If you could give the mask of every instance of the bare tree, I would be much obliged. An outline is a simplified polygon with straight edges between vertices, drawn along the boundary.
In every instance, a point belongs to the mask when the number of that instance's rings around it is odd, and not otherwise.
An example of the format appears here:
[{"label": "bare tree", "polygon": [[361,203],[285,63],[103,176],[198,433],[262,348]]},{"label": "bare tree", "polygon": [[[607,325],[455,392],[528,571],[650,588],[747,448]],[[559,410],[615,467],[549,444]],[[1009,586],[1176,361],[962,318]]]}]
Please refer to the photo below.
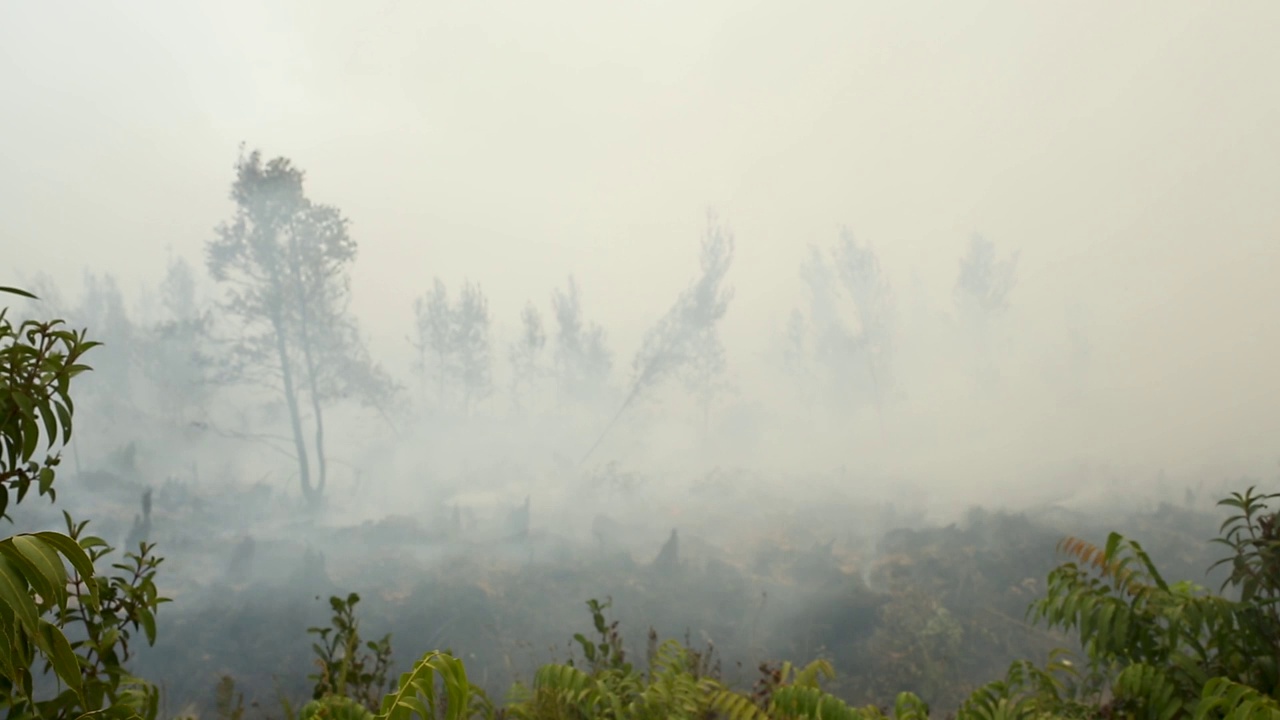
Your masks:
[{"label": "bare tree", "polygon": [[734,237],[728,229],[718,224],[713,214],[709,214],[706,234],[702,242],[700,264],[702,273],[693,286],[692,300],[685,310],[683,322],[689,337],[681,373],[685,385],[700,405],[704,433],[709,431],[711,407],[719,396],[731,389],[726,377],[727,365],[726,354],[718,330],[733,295],[732,289],[723,287],[723,282],[732,263],[734,248]]},{"label": "bare tree", "polygon": [[726,312],[734,291],[723,286],[733,258],[734,240],[732,232],[718,223],[709,212],[706,234],[701,243],[700,274],[679,296],[673,305],[646,334],[641,347],[632,363],[633,377],[628,394],[615,415],[586,455],[590,455],[629,407],[645,393],[673,375],[684,374],[686,382],[695,388],[703,405],[704,421],[711,401],[720,388],[715,384],[724,370],[723,348],[718,335],[718,327]]}]

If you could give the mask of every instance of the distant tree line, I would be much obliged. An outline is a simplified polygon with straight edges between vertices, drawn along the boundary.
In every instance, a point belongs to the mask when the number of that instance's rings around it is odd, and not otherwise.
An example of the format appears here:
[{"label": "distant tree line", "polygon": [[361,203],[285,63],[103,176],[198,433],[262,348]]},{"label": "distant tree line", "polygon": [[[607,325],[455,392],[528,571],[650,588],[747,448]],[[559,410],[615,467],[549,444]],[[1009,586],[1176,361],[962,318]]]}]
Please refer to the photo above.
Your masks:
[{"label": "distant tree line", "polygon": [[[616,361],[603,325],[588,313],[582,290],[574,275],[549,293],[549,305],[526,301],[514,338],[495,339],[494,310],[480,281],[466,280],[452,290],[438,274],[413,302],[414,322],[406,338],[415,377],[410,391],[371,356],[351,305],[350,274],[360,247],[340,209],[309,198],[303,171],[288,159],[241,151],[230,186],[231,214],[205,242],[204,276],[183,257],[171,257],[164,277],[131,316],[121,288],[110,274],[87,273],[79,301],[67,304],[46,278],[29,283],[49,309],[91,330],[107,343],[83,392],[91,417],[135,430],[150,423],[179,433],[214,427],[230,436],[263,444],[290,458],[302,498],[312,508],[322,507],[332,472],[328,419],[341,407],[354,407],[396,427],[417,411],[445,419],[508,413],[530,417],[549,412],[586,412],[597,418],[599,434],[582,439],[588,457],[620,419],[663,387],[677,385],[707,432],[717,404],[732,393],[729,358],[719,332],[734,297],[728,279],[735,253],[735,233],[710,214],[700,243],[698,272],[644,335],[625,382],[615,384]],[[793,311],[782,338],[786,365],[799,398],[818,397],[846,408],[867,407],[883,414],[900,380],[896,361],[902,332],[892,285],[874,249],[844,229],[830,249],[812,247],[800,270],[808,301]],[[975,237],[960,263],[954,294],[958,312],[974,336],[983,377],[991,376],[995,361],[984,338],[1009,306],[1018,255],[1001,259],[990,241]],[[283,436],[269,432],[276,425],[288,429]]]}]

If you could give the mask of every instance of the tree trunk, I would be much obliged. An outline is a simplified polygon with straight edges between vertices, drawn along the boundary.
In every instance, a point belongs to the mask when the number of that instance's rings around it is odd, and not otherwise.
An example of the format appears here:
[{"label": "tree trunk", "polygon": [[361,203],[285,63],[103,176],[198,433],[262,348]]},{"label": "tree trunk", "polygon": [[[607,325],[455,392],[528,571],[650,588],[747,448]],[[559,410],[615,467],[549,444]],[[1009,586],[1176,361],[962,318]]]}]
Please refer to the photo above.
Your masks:
[{"label": "tree trunk", "polygon": [[290,234],[291,271],[293,276],[293,287],[299,320],[299,340],[303,357],[307,385],[315,420],[315,449],[317,456],[317,476],[313,491],[308,499],[312,510],[316,510],[323,503],[327,482],[327,461],[324,445],[324,426],[322,404],[315,360],[310,336],[311,324],[311,309],[309,288],[303,276],[296,235]]},{"label": "tree trunk", "polygon": [[276,337],[276,343],[282,376],[282,383],[291,423],[300,475],[300,482],[303,496],[308,505],[316,504],[315,491],[311,482],[308,453],[304,438],[300,412],[285,340],[285,330],[278,314],[273,320]]},{"label": "tree trunk", "polygon": [[318,474],[316,484],[315,500],[316,504],[322,501],[327,482],[327,461],[324,446],[324,426],[322,405],[318,385],[317,372],[310,341],[309,330],[309,317],[304,304],[302,330],[302,349],[307,372],[310,394],[315,420],[315,448],[317,455],[317,466]]}]

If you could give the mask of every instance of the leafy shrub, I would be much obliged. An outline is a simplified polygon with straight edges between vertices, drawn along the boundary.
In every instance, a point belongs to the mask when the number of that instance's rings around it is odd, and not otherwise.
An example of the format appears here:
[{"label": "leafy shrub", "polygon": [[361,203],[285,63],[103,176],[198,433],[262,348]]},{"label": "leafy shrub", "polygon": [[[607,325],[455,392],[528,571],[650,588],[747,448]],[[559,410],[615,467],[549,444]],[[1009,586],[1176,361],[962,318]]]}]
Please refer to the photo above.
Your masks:
[{"label": "leafy shrub", "polygon": [[362,642],[354,608],[360,600],[358,593],[350,593],[345,599],[334,595],[329,600],[333,613],[332,626],[327,628],[314,627],[307,630],[320,638],[312,647],[317,656],[318,674],[311,676],[316,682],[312,697],[318,702],[335,696],[334,704],[315,706],[326,712],[347,712],[343,699],[349,699],[371,711],[377,711],[383,692],[388,686],[387,674],[391,658],[390,634],[377,641]]},{"label": "leafy shrub", "polygon": [[[155,639],[154,610],[166,600],[158,596],[153,578],[160,561],[145,544],[124,563],[114,565],[121,575],[105,576],[95,573],[95,564],[112,550],[101,538],[84,535],[85,522],[76,523],[64,513],[68,533],[24,533],[0,540],[0,661],[0,702],[9,717],[73,717],[96,712],[111,717],[156,717],[158,696],[153,686],[130,676],[124,666],[130,655],[130,634],[141,627],[150,643]],[[31,487],[54,500],[55,469],[62,459],[54,446],[64,446],[71,438],[74,406],[70,393],[71,380],[88,369],[79,359],[99,343],[86,340],[84,332],[68,330],[61,321],[27,320],[15,327],[0,308],[0,518],[29,495]],[[28,292],[0,287],[0,292],[33,298]],[[57,685],[51,697],[37,699],[48,684]],[[43,439],[45,459],[36,459]],[[44,660],[37,676],[37,651]],[[74,570],[68,574],[64,559]]]},{"label": "leafy shrub", "polygon": [[1238,599],[1212,593],[1190,581],[1168,583],[1139,543],[1112,532],[1103,548],[1071,536],[1060,542],[1060,549],[1073,558],[1050,573],[1047,594],[1028,610],[1036,619],[1079,634],[1088,665],[1081,673],[1069,661],[1057,660],[1043,671],[1023,662],[1014,664],[1006,681],[989,684],[971,696],[960,716],[979,718],[1038,716],[1048,712],[1059,716],[1094,717],[1117,714],[1158,718],[1203,717],[1280,717],[1278,660],[1280,656],[1280,628],[1276,605],[1280,589],[1280,541],[1276,536],[1278,512],[1268,510],[1267,502],[1280,494],[1257,495],[1252,488],[1219,502],[1237,512],[1222,524],[1223,536],[1214,541],[1233,550],[1220,564],[1229,564],[1233,572],[1218,592],[1231,588]]}]

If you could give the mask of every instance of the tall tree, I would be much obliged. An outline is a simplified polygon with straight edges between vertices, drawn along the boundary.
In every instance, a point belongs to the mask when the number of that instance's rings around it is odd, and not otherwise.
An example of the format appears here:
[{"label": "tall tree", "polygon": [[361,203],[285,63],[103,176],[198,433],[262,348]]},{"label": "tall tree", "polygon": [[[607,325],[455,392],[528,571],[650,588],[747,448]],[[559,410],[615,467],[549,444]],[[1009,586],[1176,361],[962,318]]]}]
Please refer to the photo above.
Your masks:
[{"label": "tall tree", "polygon": [[[241,380],[268,384],[280,393],[288,413],[303,497],[311,508],[320,506],[328,482],[324,412],[326,402],[355,395],[373,405],[385,401],[394,390],[390,381],[369,359],[347,307],[350,293],[347,270],[356,257],[357,245],[348,232],[348,222],[335,207],[311,202],[304,193],[304,173],[283,156],[264,163],[257,150],[237,161],[231,195],[236,207],[233,218],[217,227],[215,238],[207,244],[207,264],[213,279],[226,288],[221,308],[226,316],[242,322],[242,335],[235,340],[231,359]],[[308,442],[303,404],[310,405],[311,446]]]}]

